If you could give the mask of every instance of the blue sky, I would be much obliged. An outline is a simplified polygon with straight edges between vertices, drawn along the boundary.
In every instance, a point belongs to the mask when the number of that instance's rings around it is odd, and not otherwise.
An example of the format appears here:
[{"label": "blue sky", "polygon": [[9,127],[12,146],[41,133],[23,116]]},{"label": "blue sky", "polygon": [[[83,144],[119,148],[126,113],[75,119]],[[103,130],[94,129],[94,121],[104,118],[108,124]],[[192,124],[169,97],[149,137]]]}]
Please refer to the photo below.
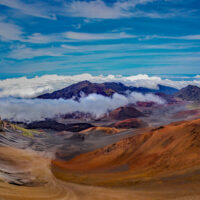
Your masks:
[{"label": "blue sky", "polygon": [[1,0],[0,1],[0,78],[24,76],[32,77],[36,75],[53,74],[71,75],[75,74],[88,73],[96,75],[101,74],[114,74],[131,75],[140,73],[153,74],[199,74],[200,64],[200,0],[92,0]]}]

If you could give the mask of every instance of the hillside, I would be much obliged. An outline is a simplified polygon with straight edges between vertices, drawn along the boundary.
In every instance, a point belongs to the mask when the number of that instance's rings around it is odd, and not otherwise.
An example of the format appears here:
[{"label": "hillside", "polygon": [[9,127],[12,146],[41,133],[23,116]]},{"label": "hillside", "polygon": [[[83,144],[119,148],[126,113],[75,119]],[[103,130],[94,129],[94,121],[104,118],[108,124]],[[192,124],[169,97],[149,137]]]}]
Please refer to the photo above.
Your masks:
[{"label": "hillside", "polygon": [[114,110],[109,113],[109,117],[112,119],[119,120],[123,120],[131,118],[135,118],[143,116],[143,113],[138,110],[132,106],[124,106],[120,107]]},{"label": "hillside", "polygon": [[[139,134],[122,140],[106,147],[88,153],[82,154],[68,161],[63,161],[53,160],[53,167],[55,175],[62,179],[74,182],[78,182],[90,184],[104,185],[110,184],[115,185],[123,183],[132,184],[138,181],[163,177],[174,176],[178,174],[185,174],[193,172],[192,176],[196,174],[195,170],[200,169],[200,119],[197,120],[174,123],[166,126],[153,129],[142,134]],[[76,178],[78,172],[80,176],[78,181]],[[60,173],[56,173],[59,168]],[[80,173],[84,173],[83,178]]]},{"label": "hillside", "polygon": [[134,118],[130,118],[128,119],[122,120],[117,122],[111,125],[114,126],[112,127],[125,129],[134,128],[142,128],[148,125],[140,119]]},{"label": "hillside", "polygon": [[190,85],[186,86],[188,87],[183,88],[175,94],[175,96],[182,99],[183,100],[189,101],[200,102],[200,88],[196,86]]}]

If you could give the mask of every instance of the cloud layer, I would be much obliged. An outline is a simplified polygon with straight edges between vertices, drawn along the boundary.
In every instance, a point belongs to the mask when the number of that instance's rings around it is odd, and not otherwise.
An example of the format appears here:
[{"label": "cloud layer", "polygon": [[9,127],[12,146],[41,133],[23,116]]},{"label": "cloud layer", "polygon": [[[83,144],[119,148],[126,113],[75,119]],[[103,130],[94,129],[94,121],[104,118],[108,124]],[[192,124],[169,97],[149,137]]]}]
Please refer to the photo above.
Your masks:
[{"label": "cloud layer", "polygon": [[106,5],[104,1],[102,0],[95,0],[91,1],[74,1],[65,4],[64,9],[66,11],[66,15],[69,15],[75,17],[81,17],[90,18],[95,19],[93,18],[100,19],[110,19],[125,18],[133,16],[132,9],[133,9],[138,5],[146,4],[154,1],[156,0],[131,0],[121,1],[119,0],[115,2],[111,5]]},{"label": "cloud layer", "polygon": [[52,11],[50,11],[50,7],[48,7],[48,5],[38,1],[37,3],[30,3],[28,4],[20,0],[1,0],[0,3],[0,5],[6,6],[6,7],[17,10],[17,11],[26,15],[32,16],[35,17],[50,19],[55,20],[56,18],[54,14],[53,14],[48,13]]},{"label": "cloud layer", "polygon": [[52,118],[58,115],[76,112],[77,111],[85,113],[89,113],[93,116],[98,118],[102,116],[108,112],[108,111],[131,103],[135,103],[139,101],[152,101],[161,104],[165,103],[161,98],[152,94],[143,95],[139,93],[134,92],[125,97],[125,96],[117,94],[114,94],[112,98],[101,96],[103,95],[92,94],[86,97],[82,97],[79,102],[72,100],[74,99],[65,100],[61,99],[57,100],[30,99],[4,98],[0,99],[0,116],[4,119],[27,122],[42,120],[48,118]]},{"label": "cloud layer", "polygon": [[[169,9],[163,13],[153,10],[152,12],[150,9],[147,11],[141,8],[142,6],[158,2],[158,0],[116,0],[111,2],[103,0],[89,0],[91,1],[73,0],[51,1],[50,2],[31,0],[33,1],[17,0],[1,0],[0,5],[6,7],[15,11],[22,15],[26,15],[38,18],[42,18],[52,20],[57,20],[57,16],[65,16],[82,18],[95,19],[115,19],[137,17],[160,18],[166,18],[178,16],[186,16],[193,11],[188,12],[183,9]],[[164,3],[168,3],[171,1],[167,1]]]},{"label": "cloud layer", "polygon": [[93,76],[89,74],[82,74],[80,75],[69,76],[49,75],[45,75],[40,77],[36,77],[29,79],[25,77],[0,80],[0,98],[4,97],[8,97],[10,96],[20,98],[33,98],[45,93],[52,92],[56,90],[64,88],[70,85],[84,80],[88,80],[92,82],[102,83],[103,82],[121,82],[125,84],[130,86],[141,87],[156,89],[159,84],[176,88],[180,89],[190,84],[200,86],[200,81],[197,76],[195,81],[174,81],[167,79],[162,79],[158,76],[154,76],[150,77],[150,76],[141,74],[133,76],[110,75],[106,76],[101,75],[97,76]]}]

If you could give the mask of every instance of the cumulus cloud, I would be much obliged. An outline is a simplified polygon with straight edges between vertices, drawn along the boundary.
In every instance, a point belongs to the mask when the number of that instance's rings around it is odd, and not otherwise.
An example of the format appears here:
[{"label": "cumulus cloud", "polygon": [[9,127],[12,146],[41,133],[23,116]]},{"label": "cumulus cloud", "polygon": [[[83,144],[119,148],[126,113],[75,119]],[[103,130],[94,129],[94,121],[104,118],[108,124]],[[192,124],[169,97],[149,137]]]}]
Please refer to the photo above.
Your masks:
[{"label": "cumulus cloud", "polygon": [[135,103],[139,101],[152,101],[161,104],[163,104],[165,101],[159,97],[152,94],[148,94],[144,95],[139,93],[133,92],[126,96],[115,94],[111,97],[105,97],[101,95],[95,94],[91,94],[86,97],[82,97],[79,102],[72,99],[65,100],[63,99],[54,100],[34,99],[27,99],[5,98],[0,98],[0,114],[2,119],[6,119],[10,120],[28,122],[42,120],[48,118],[52,118],[59,115],[63,114],[72,113],[77,111],[85,113],[89,113],[93,116],[98,118],[102,116],[108,112],[108,111],[131,103]]},{"label": "cumulus cloud", "polygon": [[102,83],[103,82],[121,82],[129,86],[142,87],[154,89],[157,89],[159,84],[172,87],[179,89],[183,88],[190,84],[200,86],[200,80],[198,79],[191,81],[174,81],[167,79],[162,79],[158,76],[154,76],[150,77],[151,76],[141,74],[132,76],[111,75],[105,76],[101,75],[97,76],[93,76],[89,74],[82,74],[80,75],[68,76],[50,75],[46,75],[39,77],[38,76],[29,79],[25,77],[0,80],[0,97],[9,97],[9,96],[21,98],[33,98],[45,93],[52,92],[56,90],[61,89],[70,85],[84,80],[88,80],[92,82]]}]

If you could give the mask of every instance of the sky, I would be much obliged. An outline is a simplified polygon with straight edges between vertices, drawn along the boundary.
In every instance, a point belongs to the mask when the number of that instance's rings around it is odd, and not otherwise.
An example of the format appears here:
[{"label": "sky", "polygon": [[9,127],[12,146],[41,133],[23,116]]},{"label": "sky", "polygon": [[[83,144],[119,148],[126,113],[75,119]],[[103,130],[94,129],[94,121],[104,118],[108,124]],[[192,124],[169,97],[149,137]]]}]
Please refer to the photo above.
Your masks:
[{"label": "sky", "polygon": [[155,74],[199,74],[200,64],[200,0],[44,0],[0,0],[0,79],[19,77],[24,76],[31,77],[54,74],[61,75],[74,75],[86,73],[94,75],[107,75],[111,74],[116,75]]}]

